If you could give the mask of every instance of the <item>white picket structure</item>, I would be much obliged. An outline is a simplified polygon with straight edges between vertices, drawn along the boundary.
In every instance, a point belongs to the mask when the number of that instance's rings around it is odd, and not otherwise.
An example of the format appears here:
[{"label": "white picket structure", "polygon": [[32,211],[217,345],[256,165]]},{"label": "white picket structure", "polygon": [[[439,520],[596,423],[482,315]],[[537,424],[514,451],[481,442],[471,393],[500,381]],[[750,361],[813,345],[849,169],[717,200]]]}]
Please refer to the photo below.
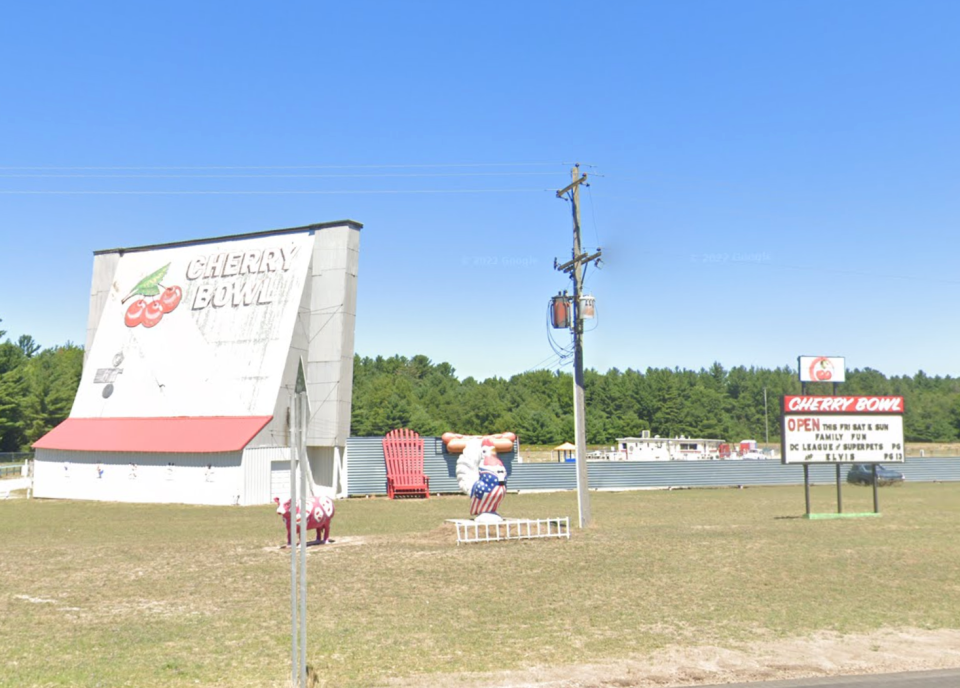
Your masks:
[{"label": "white picket structure", "polygon": [[497,522],[480,522],[468,519],[450,519],[449,521],[455,524],[457,533],[457,544],[495,541],[552,538],[570,538],[569,517],[556,517],[543,519],[507,519]]}]

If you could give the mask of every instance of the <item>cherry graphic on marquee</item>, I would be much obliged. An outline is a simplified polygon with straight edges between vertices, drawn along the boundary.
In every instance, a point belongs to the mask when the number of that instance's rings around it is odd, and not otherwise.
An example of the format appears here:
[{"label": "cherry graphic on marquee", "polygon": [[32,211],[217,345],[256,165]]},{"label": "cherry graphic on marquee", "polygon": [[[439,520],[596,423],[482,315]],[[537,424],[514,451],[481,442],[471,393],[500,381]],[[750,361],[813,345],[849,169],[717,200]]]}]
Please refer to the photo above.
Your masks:
[{"label": "cherry graphic on marquee", "polygon": [[834,367],[832,361],[827,357],[817,357],[811,364],[809,370],[810,376],[813,380],[825,382],[831,380],[834,375]]},{"label": "cherry graphic on marquee", "polygon": [[170,267],[170,263],[143,278],[120,303],[125,303],[132,298],[138,297],[127,309],[124,316],[126,326],[132,328],[142,324],[146,328],[151,328],[157,325],[165,315],[176,309],[182,298],[182,290],[180,286],[165,286],[161,283]]}]

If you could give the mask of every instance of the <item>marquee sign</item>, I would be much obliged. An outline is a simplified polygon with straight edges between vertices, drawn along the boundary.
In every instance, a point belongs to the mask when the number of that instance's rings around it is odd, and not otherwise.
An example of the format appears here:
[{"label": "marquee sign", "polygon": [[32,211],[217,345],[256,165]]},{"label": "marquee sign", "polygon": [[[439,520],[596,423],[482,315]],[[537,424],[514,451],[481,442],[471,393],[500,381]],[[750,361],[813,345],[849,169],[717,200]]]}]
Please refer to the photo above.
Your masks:
[{"label": "marquee sign", "polygon": [[835,463],[891,463],[904,461],[903,423],[904,398],[897,396],[785,396],[783,400],[782,435],[782,455],[784,464]]}]

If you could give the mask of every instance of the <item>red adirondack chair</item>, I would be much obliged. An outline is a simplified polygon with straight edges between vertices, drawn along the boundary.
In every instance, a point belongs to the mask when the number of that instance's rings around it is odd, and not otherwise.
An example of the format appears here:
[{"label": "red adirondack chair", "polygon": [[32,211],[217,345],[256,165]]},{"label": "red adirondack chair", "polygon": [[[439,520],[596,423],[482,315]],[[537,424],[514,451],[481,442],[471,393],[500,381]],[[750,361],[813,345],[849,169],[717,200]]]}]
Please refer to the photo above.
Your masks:
[{"label": "red adirondack chair", "polygon": [[424,455],[422,438],[412,430],[402,428],[391,431],[383,438],[383,447],[386,465],[387,481],[387,496],[392,499],[403,496],[421,496],[429,499],[429,478],[424,474],[423,465]]}]

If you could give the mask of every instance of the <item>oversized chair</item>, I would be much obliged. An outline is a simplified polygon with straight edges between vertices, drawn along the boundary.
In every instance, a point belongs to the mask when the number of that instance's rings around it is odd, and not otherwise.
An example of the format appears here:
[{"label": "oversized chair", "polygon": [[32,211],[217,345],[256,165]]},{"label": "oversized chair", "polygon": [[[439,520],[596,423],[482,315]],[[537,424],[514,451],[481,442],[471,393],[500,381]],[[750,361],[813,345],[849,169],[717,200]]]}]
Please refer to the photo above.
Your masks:
[{"label": "oversized chair", "polygon": [[423,440],[416,432],[405,428],[390,431],[383,439],[383,447],[386,465],[387,483],[387,496],[392,499],[399,497],[418,496],[429,498],[429,477],[425,475],[423,468],[424,457]]}]

